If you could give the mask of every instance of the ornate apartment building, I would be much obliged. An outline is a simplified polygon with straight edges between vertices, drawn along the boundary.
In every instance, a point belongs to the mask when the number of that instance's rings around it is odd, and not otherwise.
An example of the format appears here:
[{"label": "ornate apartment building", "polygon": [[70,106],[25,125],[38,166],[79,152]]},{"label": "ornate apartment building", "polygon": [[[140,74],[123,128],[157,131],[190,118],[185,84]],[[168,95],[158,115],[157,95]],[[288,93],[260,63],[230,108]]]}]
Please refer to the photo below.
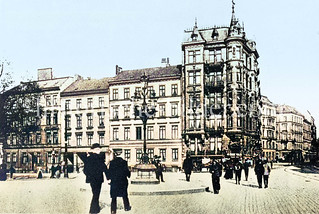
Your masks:
[{"label": "ornate apartment building", "polygon": [[259,119],[260,91],[258,60],[259,55],[257,51],[255,42],[246,38],[244,28],[235,16],[233,4],[231,21],[229,27],[218,27],[199,29],[196,21],[193,29],[185,31],[185,40],[182,44],[183,56],[183,71],[182,75],[183,83],[184,109],[183,121],[185,142],[190,152],[193,156],[226,154],[237,153],[248,153],[252,155],[256,148],[252,147],[260,138],[260,123]]}]

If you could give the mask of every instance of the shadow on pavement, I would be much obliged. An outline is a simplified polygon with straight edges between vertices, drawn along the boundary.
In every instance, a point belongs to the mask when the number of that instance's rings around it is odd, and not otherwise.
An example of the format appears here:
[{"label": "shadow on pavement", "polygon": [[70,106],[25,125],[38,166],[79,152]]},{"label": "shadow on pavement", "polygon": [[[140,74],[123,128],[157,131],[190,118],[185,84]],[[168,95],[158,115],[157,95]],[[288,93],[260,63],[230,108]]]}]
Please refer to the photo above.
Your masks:
[{"label": "shadow on pavement", "polygon": [[259,188],[259,186],[258,185],[248,184],[240,184],[243,186],[254,188]]}]

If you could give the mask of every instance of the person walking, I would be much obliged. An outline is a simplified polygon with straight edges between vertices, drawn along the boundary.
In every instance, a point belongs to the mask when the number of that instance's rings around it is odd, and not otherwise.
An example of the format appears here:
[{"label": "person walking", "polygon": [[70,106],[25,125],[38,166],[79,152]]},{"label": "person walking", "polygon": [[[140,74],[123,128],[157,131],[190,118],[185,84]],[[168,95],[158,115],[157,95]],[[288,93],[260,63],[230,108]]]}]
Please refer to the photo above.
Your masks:
[{"label": "person walking", "polygon": [[129,202],[127,189],[128,187],[128,182],[127,178],[130,178],[131,174],[131,173],[128,167],[127,161],[126,161],[121,157],[120,156],[122,152],[121,150],[118,150],[114,151],[114,159],[110,162],[107,179],[111,180],[110,186],[111,185],[110,191],[111,201],[111,214],[115,214],[117,209],[117,197],[122,197],[123,199],[124,207],[125,211],[127,211],[131,210],[131,207]]},{"label": "person walking", "polygon": [[222,168],[220,164],[215,160],[213,160],[212,164],[210,166],[210,170],[209,170],[212,175],[212,182],[213,186],[214,194],[219,194],[220,188],[221,188],[220,185],[220,179],[222,172]]},{"label": "person walking", "polygon": [[7,179],[7,165],[5,164],[1,164],[0,167],[0,181],[6,181]]},{"label": "person walking", "polygon": [[155,174],[156,172],[156,177],[159,181],[164,182],[165,182],[163,178],[163,165],[159,162],[161,161],[156,161],[158,162],[155,162],[156,169]]},{"label": "person walking", "polygon": [[191,160],[189,153],[188,155],[187,153],[186,158],[183,163],[183,167],[182,167],[186,176],[186,181],[190,182],[190,178],[193,167],[193,165],[192,158]]},{"label": "person walking", "polygon": [[269,165],[267,160],[266,159],[263,165],[264,171],[263,175],[264,183],[264,188],[268,188],[268,181],[271,169],[271,167]]},{"label": "person walking", "polygon": [[246,159],[243,165],[245,176],[245,180],[247,181],[248,180],[249,170],[250,164],[247,159]]},{"label": "person walking", "polygon": [[262,178],[264,174],[264,169],[263,165],[262,160],[258,159],[256,162],[255,169],[255,174],[256,174],[259,187],[260,188],[262,188]]},{"label": "person walking", "polygon": [[13,179],[13,175],[16,171],[12,165],[11,164],[9,171],[10,175],[10,179]]},{"label": "person walking", "polygon": [[236,184],[240,184],[241,178],[242,169],[242,165],[239,161],[235,164],[234,168],[235,174]]},{"label": "person walking", "polygon": [[107,177],[107,168],[104,161],[103,157],[100,155],[101,149],[100,144],[96,143],[95,143],[91,145],[91,150],[88,155],[84,161],[84,169],[83,171],[86,176],[86,183],[90,183],[91,188],[93,196],[91,201],[89,213],[99,213],[100,211],[99,200],[101,189],[102,184],[104,181],[103,172]]}]

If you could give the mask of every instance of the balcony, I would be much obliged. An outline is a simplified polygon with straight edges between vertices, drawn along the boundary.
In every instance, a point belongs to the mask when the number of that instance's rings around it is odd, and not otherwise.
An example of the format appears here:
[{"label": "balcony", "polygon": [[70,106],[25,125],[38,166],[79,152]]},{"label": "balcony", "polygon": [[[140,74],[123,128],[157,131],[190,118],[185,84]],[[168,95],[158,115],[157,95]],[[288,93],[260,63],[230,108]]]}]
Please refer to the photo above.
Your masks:
[{"label": "balcony", "polygon": [[224,63],[222,62],[217,62],[213,64],[205,64],[205,73],[217,72],[221,72],[223,71]]},{"label": "balcony", "polygon": [[206,105],[206,109],[208,117],[209,116],[214,114],[218,114],[222,112],[223,112],[224,108],[224,105],[222,104],[213,104],[209,105],[210,104]]},{"label": "balcony", "polygon": [[205,92],[206,94],[214,92],[222,91],[224,87],[224,82],[222,81],[206,81],[205,84]]},{"label": "balcony", "polygon": [[205,131],[209,136],[222,136],[224,132],[224,127],[217,127],[216,129],[214,128],[206,128]]}]

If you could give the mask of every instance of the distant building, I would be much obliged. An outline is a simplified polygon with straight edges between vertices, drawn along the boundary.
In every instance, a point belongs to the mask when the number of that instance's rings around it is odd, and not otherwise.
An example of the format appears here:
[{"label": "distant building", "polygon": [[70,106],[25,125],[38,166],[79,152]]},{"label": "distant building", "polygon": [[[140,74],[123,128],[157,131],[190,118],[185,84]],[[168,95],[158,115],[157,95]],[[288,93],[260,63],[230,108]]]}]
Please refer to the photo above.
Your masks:
[{"label": "distant building", "polygon": [[262,96],[261,100],[262,104],[262,111],[261,125],[262,123],[261,130],[261,141],[263,153],[264,158],[265,157],[269,159],[267,160],[275,160],[278,147],[277,146],[276,119],[276,105],[271,102],[266,96]]}]

